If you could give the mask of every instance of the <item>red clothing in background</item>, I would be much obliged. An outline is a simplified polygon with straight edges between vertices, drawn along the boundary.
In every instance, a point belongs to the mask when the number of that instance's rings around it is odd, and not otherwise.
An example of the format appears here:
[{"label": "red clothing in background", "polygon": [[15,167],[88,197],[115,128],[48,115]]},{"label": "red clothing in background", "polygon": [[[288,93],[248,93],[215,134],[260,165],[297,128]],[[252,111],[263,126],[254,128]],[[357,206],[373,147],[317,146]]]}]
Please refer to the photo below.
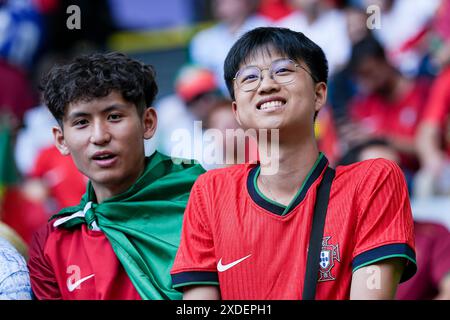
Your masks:
[{"label": "red clothing in background", "polygon": [[429,90],[429,83],[426,81],[417,81],[409,92],[405,94],[403,98],[397,101],[391,102],[387,101],[377,94],[373,94],[366,97],[355,100],[351,107],[351,118],[356,122],[361,124],[371,130],[376,135],[383,136],[392,135],[411,139],[413,142],[418,122],[425,105]]},{"label": "red clothing in background", "polygon": [[408,281],[401,284],[398,288],[396,298],[403,300],[416,300],[433,299],[438,293],[438,289],[439,283],[445,276],[450,274],[450,234],[444,226],[432,223],[425,223],[415,222],[415,237],[416,255],[418,270],[416,274]]},{"label": "red clothing in background", "polygon": [[294,11],[288,3],[290,1],[282,0],[261,0],[259,9],[258,13],[271,20],[276,21],[285,17]]},{"label": "red clothing in background", "polygon": [[16,116],[17,120],[21,120],[26,110],[36,105],[37,103],[37,98],[33,92],[27,79],[27,75],[22,70],[7,63],[7,62],[0,58],[0,113],[9,112]]},{"label": "red clothing in background", "polygon": [[[350,116],[352,120],[370,131],[373,136],[381,138],[389,137],[402,139],[414,146],[415,141],[415,137],[418,125],[423,115],[424,110],[430,90],[430,81],[423,79],[417,79],[411,90],[405,94],[402,98],[396,101],[387,101],[379,95],[373,94],[360,98],[356,98],[350,106]],[[417,170],[418,163],[416,158],[410,155],[400,153],[402,166],[414,171]]]},{"label": "red clothing in background", "polygon": [[424,111],[423,122],[431,123],[438,126],[442,131],[443,145],[449,156],[450,156],[450,66],[438,76],[432,86],[428,100]]},{"label": "red clothing in background", "polygon": [[17,187],[11,187],[6,190],[3,200],[3,203],[0,209],[1,215],[1,220],[16,231],[28,245],[31,243],[33,233],[46,224],[49,217],[47,210],[43,203],[32,201],[26,198],[21,190]]},{"label": "red clothing in background", "polygon": [[42,150],[38,156],[34,167],[30,175],[35,178],[39,178],[43,179],[49,188],[50,194],[57,202],[58,208],[61,209],[65,207],[77,205],[80,201],[81,197],[85,193],[86,189],[87,178],[79,172],[70,156],[62,156],[55,146],[51,146]]}]

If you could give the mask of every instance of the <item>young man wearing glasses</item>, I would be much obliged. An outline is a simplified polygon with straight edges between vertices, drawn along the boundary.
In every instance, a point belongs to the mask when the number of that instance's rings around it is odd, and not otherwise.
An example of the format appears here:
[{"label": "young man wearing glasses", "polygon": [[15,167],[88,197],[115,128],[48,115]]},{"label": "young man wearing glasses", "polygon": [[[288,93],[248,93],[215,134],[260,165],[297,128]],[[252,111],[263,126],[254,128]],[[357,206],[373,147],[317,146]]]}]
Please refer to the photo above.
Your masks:
[{"label": "young man wearing glasses", "polygon": [[[233,101],[232,108],[237,120],[244,129],[277,131],[279,138],[278,151],[261,159],[260,163],[241,165],[210,171],[199,177],[193,187],[185,213],[181,242],[172,271],[173,287],[183,290],[185,299],[360,299],[390,299],[394,297],[398,282],[408,280],[416,271],[412,219],[406,184],[400,169],[392,162],[380,159],[329,169],[326,157],[318,149],[314,134],[314,119],[326,101],[327,87],[327,61],[322,50],[301,33],[281,28],[259,28],[246,33],[231,49],[225,61],[225,79]],[[323,228],[315,221],[324,211],[326,216]],[[324,199],[323,194],[328,195],[328,206],[316,198]],[[278,161],[278,170],[274,173],[270,165]],[[313,291],[304,290],[306,282]],[[258,136],[258,146],[263,147]],[[322,228],[322,233],[313,231]]]}]

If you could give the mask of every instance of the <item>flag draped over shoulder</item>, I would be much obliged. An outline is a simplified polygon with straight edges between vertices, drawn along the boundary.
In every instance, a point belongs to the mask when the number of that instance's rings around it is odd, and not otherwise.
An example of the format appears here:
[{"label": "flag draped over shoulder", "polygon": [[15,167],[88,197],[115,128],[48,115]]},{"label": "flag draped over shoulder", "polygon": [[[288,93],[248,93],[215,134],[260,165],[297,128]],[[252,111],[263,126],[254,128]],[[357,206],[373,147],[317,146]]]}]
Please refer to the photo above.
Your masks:
[{"label": "flag draped over shoulder", "polygon": [[78,206],[66,208],[50,218],[57,227],[71,228],[81,224],[87,224],[90,229],[98,228],[105,233],[111,244],[114,251],[127,273],[142,299],[181,299],[181,294],[171,287],[170,271],[179,245],[183,214],[188,200],[191,187],[199,175],[205,172],[199,164],[176,164],[168,157],[156,151],[150,158],[146,158],[146,167],[139,179],[125,192],[110,198],[98,205],[92,185],[88,183],[87,190]]}]

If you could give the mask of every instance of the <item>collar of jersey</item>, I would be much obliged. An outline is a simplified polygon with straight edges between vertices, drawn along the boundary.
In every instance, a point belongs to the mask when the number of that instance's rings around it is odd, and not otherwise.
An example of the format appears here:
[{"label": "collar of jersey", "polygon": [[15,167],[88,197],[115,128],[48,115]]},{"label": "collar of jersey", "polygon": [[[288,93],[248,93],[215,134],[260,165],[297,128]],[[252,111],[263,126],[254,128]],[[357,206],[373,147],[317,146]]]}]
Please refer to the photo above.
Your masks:
[{"label": "collar of jersey", "polygon": [[256,182],[260,172],[260,165],[258,164],[253,168],[251,169],[247,178],[247,186],[249,194],[253,201],[261,207],[275,214],[283,216],[292,211],[296,206],[302,202],[305,197],[307,192],[313,183],[317,180],[328,165],[328,161],[323,153],[319,153],[318,157],[295,196],[289,205],[285,206],[277,202],[266,197],[259,189]]}]

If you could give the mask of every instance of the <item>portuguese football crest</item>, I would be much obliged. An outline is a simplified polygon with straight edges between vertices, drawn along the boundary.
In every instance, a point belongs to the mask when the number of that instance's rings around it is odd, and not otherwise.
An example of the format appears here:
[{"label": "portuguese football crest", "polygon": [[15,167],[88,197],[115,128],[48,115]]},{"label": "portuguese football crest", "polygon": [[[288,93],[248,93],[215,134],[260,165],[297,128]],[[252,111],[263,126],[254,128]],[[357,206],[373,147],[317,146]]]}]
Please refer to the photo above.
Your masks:
[{"label": "portuguese football crest", "polygon": [[335,261],[340,262],[339,246],[338,244],[334,245],[327,242],[331,239],[331,235],[322,239],[322,249],[320,253],[320,266],[319,270],[320,274],[318,281],[328,281],[335,280],[332,273],[332,269],[335,265]]}]

